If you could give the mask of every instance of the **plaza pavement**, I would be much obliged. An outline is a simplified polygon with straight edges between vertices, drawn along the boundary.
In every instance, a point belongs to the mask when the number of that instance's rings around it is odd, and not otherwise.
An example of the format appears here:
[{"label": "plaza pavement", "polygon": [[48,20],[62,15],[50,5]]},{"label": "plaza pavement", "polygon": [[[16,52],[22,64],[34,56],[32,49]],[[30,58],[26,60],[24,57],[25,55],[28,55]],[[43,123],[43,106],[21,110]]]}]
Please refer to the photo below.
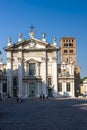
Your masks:
[{"label": "plaza pavement", "polygon": [[0,130],[87,130],[87,99],[85,98],[50,98],[43,100],[32,98],[34,99],[29,99],[22,103],[21,102],[17,102],[15,98],[11,99],[9,98],[4,101],[0,101]]}]

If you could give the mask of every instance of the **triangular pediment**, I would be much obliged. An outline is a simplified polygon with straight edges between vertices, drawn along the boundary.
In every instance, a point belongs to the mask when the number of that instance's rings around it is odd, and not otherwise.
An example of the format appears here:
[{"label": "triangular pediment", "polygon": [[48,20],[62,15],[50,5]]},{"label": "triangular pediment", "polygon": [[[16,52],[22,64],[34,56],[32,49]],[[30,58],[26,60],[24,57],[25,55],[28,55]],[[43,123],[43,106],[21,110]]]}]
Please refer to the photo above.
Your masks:
[{"label": "triangular pediment", "polygon": [[28,49],[35,49],[46,48],[47,43],[43,43],[41,40],[35,39],[29,39],[26,44],[23,44],[23,48]]},{"label": "triangular pediment", "polygon": [[30,59],[26,59],[25,62],[26,63],[27,62],[31,63],[29,62],[34,63],[32,62],[36,63],[40,63],[41,61],[36,58],[28,58]]},{"label": "triangular pediment", "polygon": [[29,38],[31,39],[27,39],[13,44],[4,48],[5,50],[14,49],[12,50],[17,49],[46,49],[44,48],[48,49],[46,48],[51,49],[58,49],[58,47],[48,43],[41,40],[39,40],[35,38]]}]

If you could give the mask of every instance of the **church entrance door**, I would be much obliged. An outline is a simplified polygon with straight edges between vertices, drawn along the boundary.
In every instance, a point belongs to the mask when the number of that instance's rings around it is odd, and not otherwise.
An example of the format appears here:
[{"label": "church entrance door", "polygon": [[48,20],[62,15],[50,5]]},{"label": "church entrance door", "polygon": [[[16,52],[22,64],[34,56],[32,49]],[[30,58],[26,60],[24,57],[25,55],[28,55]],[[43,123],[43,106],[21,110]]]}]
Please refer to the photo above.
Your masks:
[{"label": "church entrance door", "polygon": [[30,97],[34,97],[35,95],[35,83],[30,83],[29,86],[29,95]]},{"label": "church entrance door", "polygon": [[17,89],[13,89],[13,97],[17,97]]},{"label": "church entrance door", "polygon": [[52,89],[50,87],[48,90],[48,96],[51,97],[52,97]]}]

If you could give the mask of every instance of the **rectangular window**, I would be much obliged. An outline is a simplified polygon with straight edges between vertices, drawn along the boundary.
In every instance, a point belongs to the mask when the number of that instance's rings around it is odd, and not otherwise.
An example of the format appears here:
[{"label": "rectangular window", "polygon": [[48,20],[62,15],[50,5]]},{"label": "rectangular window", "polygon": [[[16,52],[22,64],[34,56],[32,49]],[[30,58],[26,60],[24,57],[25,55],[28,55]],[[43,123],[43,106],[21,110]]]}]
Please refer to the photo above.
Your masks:
[{"label": "rectangular window", "polygon": [[68,82],[66,88],[67,86],[67,92],[70,92],[70,82]]},{"label": "rectangular window", "polygon": [[35,76],[35,63],[29,63],[29,75],[31,76]]},{"label": "rectangular window", "polygon": [[3,83],[3,92],[7,92],[7,84],[5,83]]},{"label": "rectangular window", "polygon": [[69,43],[69,47],[73,47],[73,44],[71,43]]},{"label": "rectangular window", "polygon": [[51,86],[51,78],[48,78],[48,86]]},{"label": "rectangular window", "polygon": [[70,53],[73,53],[73,50],[70,50]]},{"label": "rectangular window", "polygon": [[67,50],[64,50],[64,53],[67,53]]},{"label": "rectangular window", "polygon": [[58,92],[62,92],[62,83],[58,83]]},{"label": "rectangular window", "polygon": [[64,47],[68,47],[68,44],[66,43],[64,43]]}]

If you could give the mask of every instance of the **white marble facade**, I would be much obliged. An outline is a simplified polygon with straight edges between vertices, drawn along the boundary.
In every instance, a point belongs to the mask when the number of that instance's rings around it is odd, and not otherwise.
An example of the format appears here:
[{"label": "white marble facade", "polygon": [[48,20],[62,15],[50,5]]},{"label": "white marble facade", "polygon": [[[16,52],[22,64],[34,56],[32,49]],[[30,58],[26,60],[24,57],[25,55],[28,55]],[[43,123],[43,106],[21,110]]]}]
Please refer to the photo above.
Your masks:
[{"label": "white marble facade", "polygon": [[67,96],[74,97],[75,95],[75,82],[74,69],[74,65],[72,61],[71,61],[67,64],[64,62],[63,62],[58,66],[58,70],[60,67],[60,70],[58,74],[58,92],[60,96]]},{"label": "white marble facade", "polygon": [[[75,96],[74,89],[74,67],[72,63],[66,65],[63,63],[62,62],[59,66],[58,63],[58,51],[61,49],[57,46],[56,39],[57,38],[53,38],[53,43],[51,44],[47,42],[46,41],[45,33],[42,33],[42,40],[36,39],[34,34],[35,33],[31,31],[29,34],[30,35],[28,39],[24,40],[22,39],[22,35],[20,32],[18,42],[14,44],[11,43],[11,38],[8,39],[8,45],[4,49],[7,53],[7,92],[11,97],[18,96],[18,97],[25,96],[26,98],[31,97],[39,97],[43,95],[43,93],[45,97],[50,96],[58,97],[59,96]],[[61,74],[59,71],[58,73],[58,68],[61,68]],[[67,89],[67,82],[68,84],[68,91]],[[60,84],[62,84],[62,87],[60,87]],[[66,75],[64,74],[65,72],[66,69]]]},{"label": "white marble facade", "polygon": [[54,96],[58,96],[58,82],[57,71],[58,55],[57,51],[58,53],[59,48],[56,44],[56,39],[54,45],[54,41],[53,39],[53,44],[50,44],[46,42],[45,34],[43,32],[42,36],[42,40],[39,40],[34,37],[34,32],[30,32],[29,35],[30,35],[29,39],[23,40],[22,39],[22,35],[20,32],[18,42],[14,44],[11,43],[11,37],[10,40],[8,38],[8,46],[3,49],[7,52],[7,90],[9,95],[13,97],[13,96],[17,96],[22,97],[20,96],[25,96],[26,98],[34,96],[35,97],[39,97],[44,94],[45,97],[50,96],[48,95]]}]

